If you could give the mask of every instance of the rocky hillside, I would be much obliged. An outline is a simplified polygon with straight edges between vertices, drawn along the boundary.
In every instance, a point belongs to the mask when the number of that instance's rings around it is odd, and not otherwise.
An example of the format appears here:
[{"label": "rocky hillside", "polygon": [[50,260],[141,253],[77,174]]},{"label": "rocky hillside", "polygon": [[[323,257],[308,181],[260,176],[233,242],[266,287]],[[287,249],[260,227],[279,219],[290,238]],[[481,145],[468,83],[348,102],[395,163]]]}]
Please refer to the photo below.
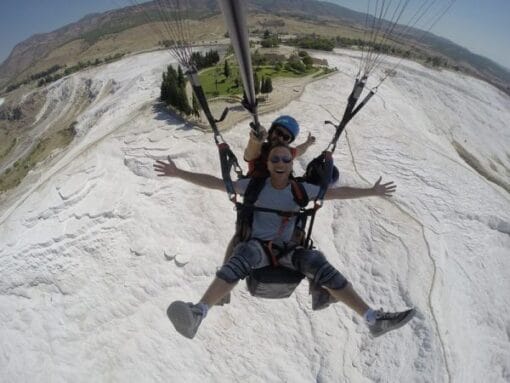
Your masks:
[{"label": "rocky hillside", "polygon": [[[97,14],[89,15],[80,20],[49,33],[36,35],[18,44],[0,67],[0,89],[55,67],[72,67],[81,62],[106,61],[115,55],[119,57],[123,54],[161,46],[162,36],[157,33],[161,17],[153,1],[140,6],[132,6]],[[311,31],[329,36],[359,36],[365,23],[365,15],[331,3],[311,0],[248,0],[250,12],[249,24],[250,30],[259,30],[276,26],[279,33],[298,33],[304,31]],[[425,35],[421,49],[425,49],[433,55],[444,57],[467,73],[482,78],[510,94],[510,72],[487,58],[474,54],[450,41],[430,34]],[[196,22],[192,38],[198,41],[220,39],[226,31],[216,0],[187,0],[191,5],[190,17]],[[412,29],[407,36],[411,42],[418,32]]]},{"label": "rocky hillside", "polygon": [[[152,2],[139,6],[131,6],[102,13],[88,15],[76,22],[69,24],[50,33],[38,34],[16,45],[9,56],[0,66],[0,86],[20,79],[20,77],[27,76],[38,70],[42,71],[56,64],[76,64],[78,60],[95,59],[100,56],[105,56],[111,53],[112,47],[108,44],[101,44],[106,40],[115,40],[115,36],[125,33],[147,23],[152,20],[157,21],[156,16],[148,16],[154,9],[156,5]],[[220,13],[215,0],[207,1],[194,0],[190,1],[198,17]],[[139,48],[147,47],[151,44],[141,44]],[[118,49],[122,49],[122,44],[116,44]],[[130,48],[126,45],[125,50]]]}]

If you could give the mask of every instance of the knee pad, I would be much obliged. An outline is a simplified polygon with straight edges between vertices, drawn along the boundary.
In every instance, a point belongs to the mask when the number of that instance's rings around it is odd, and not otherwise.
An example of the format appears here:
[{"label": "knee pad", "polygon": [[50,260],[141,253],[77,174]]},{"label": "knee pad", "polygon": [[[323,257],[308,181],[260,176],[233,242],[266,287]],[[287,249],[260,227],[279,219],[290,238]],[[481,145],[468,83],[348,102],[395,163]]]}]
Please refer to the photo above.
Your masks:
[{"label": "knee pad", "polygon": [[260,263],[263,251],[257,243],[252,241],[244,242],[238,244],[234,250],[233,256],[217,271],[216,276],[228,283],[234,283],[247,277],[250,273],[252,269]]},{"label": "knee pad", "polygon": [[294,255],[294,264],[302,273],[312,280],[315,284],[333,289],[340,289],[346,286],[348,282],[344,276],[330,264],[321,252],[312,250],[303,250],[301,251],[297,251]]}]

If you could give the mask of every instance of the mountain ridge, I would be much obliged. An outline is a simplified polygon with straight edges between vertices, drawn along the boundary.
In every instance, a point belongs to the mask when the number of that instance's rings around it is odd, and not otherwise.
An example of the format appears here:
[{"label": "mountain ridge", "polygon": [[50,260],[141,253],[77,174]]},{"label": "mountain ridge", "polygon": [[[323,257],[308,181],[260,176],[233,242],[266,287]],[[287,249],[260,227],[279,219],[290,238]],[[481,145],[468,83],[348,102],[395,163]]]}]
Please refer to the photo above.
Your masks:
[{"label": "mountain ridge", "polygon": [[[140,12],[141,6],[133,5],[126,7],[99,13],[88,14],[79,20],[47,33],[37,34],[21,42],[15,46],[8,57],[0,66],[0,88],[32,74],[36,67],[41,71],[66,60],[65,65],[73,65],[82,60],[93,60],[106,55],[109,48],[117,53],[124,48],[129,50],[126,40],[133,44],[133,50],[157,47],[157,39],[147,37],[143,40],[132,42],[133,38],[143,39],[133,32],[134,37],[128,37],[120,44],[101,44],[107,39],[115,40],[116,36],[127,33],[147,24],[147,20]],[[343,28],[362,29],[365,22],[365,14],[329,2],[310,0],[249,0],[248,5],[251,17],[253,13],[265,14],[269,17],[285,17],[308,22],[323,20],[340,23]],[[508,93],[510,92],[510,71],[501,65],[481,55],[475,54],[448,39],[425,32],[421,46],[427,47],[437,54],[447,57],[469,74],[483,79]],[[205,29],[209,26],[208,18],[213,18],[221,13],[216,0],[190,0],[194,12],[201,14]],[[143,4],[144,11],[150,12],[157,6],[154,1]],[[416,29],[408,35],[411,46],[413,34],[419,33]]]}]

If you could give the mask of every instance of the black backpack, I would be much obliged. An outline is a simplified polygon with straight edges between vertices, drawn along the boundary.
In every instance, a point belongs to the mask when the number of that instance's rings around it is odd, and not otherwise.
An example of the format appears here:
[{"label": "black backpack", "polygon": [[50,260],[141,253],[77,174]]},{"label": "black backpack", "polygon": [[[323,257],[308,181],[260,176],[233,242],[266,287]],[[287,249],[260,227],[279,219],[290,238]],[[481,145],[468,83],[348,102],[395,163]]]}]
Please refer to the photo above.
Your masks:
[{"label": "black backpack", "polygon": [[[299,178],[299,180],[312,184],[319,186],[322,184],[327,176],[327,167],[325,153],[321,153],[318,157],[315,158],[307,165],[306,170],[303,176]],[[336,182],[339,178],[340,173],[337,167],[333,165],[332,170],[330,177],[330,184]]]}]

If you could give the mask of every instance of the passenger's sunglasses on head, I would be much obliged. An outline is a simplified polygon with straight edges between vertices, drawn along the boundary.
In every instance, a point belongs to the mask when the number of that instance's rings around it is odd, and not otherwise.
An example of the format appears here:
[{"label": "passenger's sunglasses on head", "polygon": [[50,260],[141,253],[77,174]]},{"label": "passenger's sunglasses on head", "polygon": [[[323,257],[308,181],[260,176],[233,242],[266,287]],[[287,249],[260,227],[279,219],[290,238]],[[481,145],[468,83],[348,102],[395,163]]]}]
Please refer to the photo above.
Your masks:
[{"label": "passenger's sunglasses on head", "polygon": [[290,141],[292,137],[287,133],[279,129],[275,129],[274,132],[277,136],[281,137],[282,139],[286,141]]},{"label": "passenger's sunglasses on head", "polygon": [[278,163],[281,161],[287,164],[291,162],[292,161],[292,157],[288,156],[284,156],[273,155],[270,159],[271,163]]}]

